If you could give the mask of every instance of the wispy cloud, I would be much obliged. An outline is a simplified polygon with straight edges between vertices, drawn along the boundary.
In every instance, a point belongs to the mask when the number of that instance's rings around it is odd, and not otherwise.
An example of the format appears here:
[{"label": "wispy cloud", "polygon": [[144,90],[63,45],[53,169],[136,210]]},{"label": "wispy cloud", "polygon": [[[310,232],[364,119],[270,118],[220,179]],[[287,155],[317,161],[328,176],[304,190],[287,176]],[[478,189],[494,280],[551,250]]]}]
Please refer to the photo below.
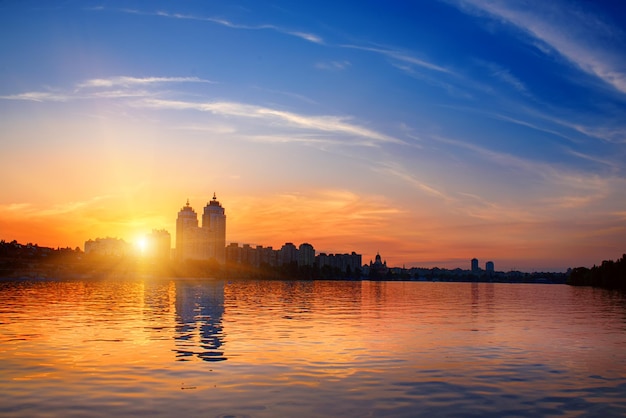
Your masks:
[{"label": "wispy cloud", "polygon": [[619,168],[615,162],[607,159],[600,158],[596,156],[576,151],[566,147],[566,152],[578,158],[596,163],[607,166],[617,171]]},{"label": "wispy cloud", "polygon": [[626,127],[595,127],[585,126],[581,124],[570,124],[569,126],[582,133],[588,136],[597,138],[609,142],[615,143],[626,144]]},{"label": "wispy cloud", "polygon": [[496,113],[489,113],[487,115],[495,119],[501,120],[522,126],[541,132],[547,133],[567,140],[571,142],[577,142],[570,137],[556,130],[547,128],[531,122]]},{"label": "wispy cloud", "polygon": [[[151,16],[156,16],[174,19],[201,21],[212,23],[233,29],[248,30],[271,30],[280,33],[299,38],[312,43],[323,44],[324,40],[319,36],[312,33],[289,29],[271,24],[248,25],[235,23],[223,18],[201,16],[189,14],[175,13],[162,10],[154,12],[147,12],[134,9],[117,9],[116,11],[124,13]],[[90,9],[96,11],[104,11],[104,8]]]},{"label": "wispy cloud", "polygon": [[534,112],[535,116],[580,133],[586,136],[604,141],[609,143],[622,144],[626,143],[626,125],[622,120],[607,122],[603,125],[598,118],[595,126],[589,126],[580,121],[575,122],[552,116],[543,112]]},{"label": "wispy cloud", "polygon": [[[316,236],[315,245],[322,251],[343,252],[349,249],[336,246],[346,237],[359,240],[383,231],[388,231],[395,218],[403,214],[402,210],[393,206],[392,202],[380,196],[361,195],[351,191],[339,189],[308,190],[308,193],[288,192],[259,196],[247,196],[230,204],[238,208],[240,222],[239,230],[231,233],[235,238],[243,232],[246,238],[252,242],[267,244],[270,241],[286,235],[295,240],[307,240],[312,236]],[[318,213],[325,213],[324,217],[319,217]]]},{"label": "wispy cloud", "polygon": [[437,135],[434,135],[430,137],[437,141],[459,148],[465,149],[470,151],[493,164],[498,164],[509,169],[516,169],[539,175],[545,175],[545,171],[551,167],[545,164],[520,158],[510,154],[494,151],[476,144],[465,141],[449,138]]},{"label": "wispy cloud", "polygon": [[118,86],[127,87],[139,85],[144,85],[166,83],[214,83],[214,82],[196,77],[144,77],[144,78],[124,76],[118,76],[116,77],[91,79],[77,85],[78,88],[90,88],[113,87]]},{"label": "wispy cloud", "polygon": [[49,91],[28,92],[11,95],[0,96],[0,99],[45,102],[64,102],[72,100],[85,99],[111,99],[137,97],[147,97],[151,96],[155,93],[147,90],[138,90],[137,87],[142,87],[146,88],[150,85],[170,83],[213,83],[215,82],[194,77],[148,77],[114,76],[116,77],[90,79],[75,85],[74,89],[65,91],[57,89]]},{"label": "wispy cloud", "polygon": [[336,61],[322,62],[318,62],[315,64],[315,68],[323,70],[327,70],[334,71],[343,70],[351,66],[350,62],[346,60],[342,61]]},{"label": "wispy cloud", "polygon": [[515,0],[505,1],[479,0],[449,0],[448,2],[457,5],[459,9],[469,13],[485,14],[520,29],[530,36],[533,44],[539,42],[553,50],[583,71],[600,79],[622,93],[626,93],[626,59],[623,53],[624,45],[614,45],[605,40],[621,38],[619,29],[611,27],[599,17],[588,11],[583,10],[569,2],[555,0],[550,2],[540,1],[524,2]]},{"label": "wispy cloud", "polygon": [[[496,164],[509,170],[518,170],[529,182],[533,178],[540,178],[543,184],[550,189],[560,191],[560,196],[571,194],[593,194],[595,201],[607,197],[612,189],[609,185],[613,179],[595,174],[591,175],[583,171],[577,171],[571,168],[560,167],[552,163],[520,158],[513,155],[492,150],[469,142],[436,136],[430,137],[440,142],[468,150],[491,164]],[[558,195],[553,197],[558,200]]]},{"label": "wispy cloud", "polygon": [[[132,87],[163,83],[206,83],[210,81],[192,77],[149,77],[141,78],[125,76],[91,79],[76,85],[74,89],[65,93],[51,92],[32,92],[0,97],[4,99],[17,100],[26,100],[42,102],[96,99],[138,99],[127,102],[129,106],[157,109],[182,110],[193,110],[207,112],[221,116],[263,120],[275,128],[296,128],[301,132],[291,132],[294,136],[290,142],[304,142],[321,144],[337,142],[337,139],[321,138],[318,133],[325,133],[329,135],[340,135],[344,138],[352,137],[351,145],[374,146],[384,143],[406,144],[402,140],[352,122],[351,117],[326,115],[305,115],[284,110],[244,103],[223,101],[207,102],[198,102],[166,99],[163,92],[156,90],[137,90]],[[284,142],[284,137],[277,131],[276,136],[272,136],[272,142]],[[262,134],[248,136],[254,140],[266,140],[270,137]],[[308,136],[306,131],[317,132],[317,137]]]},{"label": "wispy cloud", "polygon": [[309,97],[299,94],[291,92],[279,90],[271,89],[264,87],[255,86],[254,88],[267,92],[296,99],[300,101],[305,102],[309,104],[317,104],[319,103]]},{"label": "wispy cloud", "polygon": [[528,91],[525,85],[522,81],[512,74],[510,70],[492,62],[479,61],[480,64],[486,68],[489,72],[490,76],[499,80],[509,85],[521,93],[528,94]]},{"label": "wispy cloud", "polygon": [[334,116],[314,116],[304,115],[277,109],[235,102],[211,102],[205,103],[156,99],[147,99],[137,102],[139,106],[162,109],[194,110],[210,112],[214,114],[267,120],[273,123],[279,123],[298,128],[333,133],[338,133],[367,138],[376,142],[382,142],[404,144],[401,140],[355,124],[350,122],[350,118]]},{"label": "wispy cloud", "polygon": [[45,207],[38,207],[30,203],[13,203],[5,205],[0,205],[0,213],[10,213],[23,215],[26,214],[31,217],[44,218],[73,213],[81,209],[89,207],[104,200],[112,198],[114,195],[102,195],[100,196],[95,196],[89,199],[82,201],[73,201],[55,204],[56,205]]},{"label": "wispy cloud", "polygon": [[[419,179],[412,170],[396,162],[387,161],[374,165],[373,170],[382,174],[394,177],[408,184],[426,195],[434,198],[444,203],[446,205],[439,208],[454,213],[460,213],[473,219],[483,221],[496,222],[511,221],[522,221],[526,222],[535,220],[536,216],[528,212],[525,208],[518,205],[493,202],[483,197],[463,191],[454,191],[448,190],[444,191]],[[438,216],[446,216],[441,212]],[[428,203],[423,202],[424,206]]]},{"label": "wispy cloud", "polygon": [[221,25],[232,29],[255,30],[272,30],[281,33],[297,37],[310,42],[319,44],[323,44],[323,39],[315,34],[299,31],[290,30],[271,24],[251,25],[237,24],[225,19],[176,13],[171,13],[164,11],[159,11],[154,14],[163,17],[181,19],[204,21]]},{"label": "wispy cloud", "polygon": [[419,179],[412,173],[400,164],[395,162],[388,161],[386,162],[382,162],[373,167],[374,171],[387,174],[401,179],[421,191],[427,194],[444,200],[448,202],[452,200],[449,196],[434,187],[427,184]]},{"label": "wispy cloud", "polygon": [[405,52],[399,50],[377,47],[371,47],[346,44],[342,45],[338,45],[342,48],[354,49],[372,52],[385,56],[394,60],[421,67],[430,70],[450,74],[454,74],[451,70],[432,63],[415,57]]},{"label": "wispy cloud", "polygon": [[25,92],[27,93],[22,93],[11,95],[0,96],[0,99],[11,100],[22,100],[26,101],[47,102],[53,101],[54,102],[64,102],[72,98],[66,94],[53,92]]}]

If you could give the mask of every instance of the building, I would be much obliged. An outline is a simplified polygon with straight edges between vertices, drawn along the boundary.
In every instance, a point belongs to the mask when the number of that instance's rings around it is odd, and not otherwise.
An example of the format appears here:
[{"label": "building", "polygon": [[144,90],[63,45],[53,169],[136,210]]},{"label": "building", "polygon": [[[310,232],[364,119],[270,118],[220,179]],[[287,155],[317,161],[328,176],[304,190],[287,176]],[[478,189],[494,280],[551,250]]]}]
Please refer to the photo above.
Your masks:
[{"label": "building", "polygon": [[171,236],[169,232],[165,230],[152,230],[152,233],[146,237],[146,256],[154,258],[160,260],[169,260],[171,253]]},{"label": "building", "polygon": [[187,200],[186,205],[179,211],[176,223],[176,257],[178,260],[197,259],[202,259],[204,255],[204,240],[198,225],[198,219],[197,214],[190,205],[189,200]]},{"label": "building", "polygon": [[[362,261],[362,256],[354,252],[350,254],[332,254],[320,253],[316,258],[319,268],[328,267],[339,270],[344,273],[348,272],[353,273],[361,269]],[[369,273],[369,265],[368,268]]]},{"label": "building", "polygon": [[122,239],[106,237],[108,238],[97,238],[94,240],[89,240],[85,242],[84,249],[85,254],[90,254],[102,256],[111,256],[122,257],[131,254],[131,246]]},{"label": "building", "polygon": [[242,248],[238,246],[238,243],[234,242],[228,245],[225,250],[226,262],[230,264],[237,264],[241,263],[242,255]]},{"label": "building", "polygon": [[226,225],[226,218],[225,211],[214,194],[213,199],[205,206],[202,217],[202,226],[198,227],[198,216],[194,209],[190,206],[189,202],[179,211],[176,223],[176,258],[179,260],[186,260],[190,259],[201,260],[208,260],[213,259],[222,264],[226,262],[226,241],[225,237]]},{"label": "building", "polygon": [[487,263],[486,261],[485,269],[488,274],[492,274],[495,272],[495,268],[494,263],[493,261],[488,261]]},{"label": "building", "polygon": [[472,273],[478,273],[480,272],[479,263],[478,259],[474,258],[471,261],[471,269]]},{"label": "building", "polygon": [[369,277],[373,279],[380,279],[384,278],[387,274],[388,270],[386,261],[383,262],[379,253],[378,252],[373,263],[370,259],[369,270]]},{"label": "building", "polygon": [[226,230],[226,219],[225,210],[217,200],[215,192],[212,199],[205,207],[202,217],[202,227],[203,231],[206,235],[205,259],[214,259],[222,264],[225,262]]},{"label": "building", "polygon": [[299,246],[298,251],[298,266],[313,266],[315,262],[315,250],[312,244],[304,243]]},{"label": "building", "polygon": [[279,251],[278,258],[278,265],[288,265],[292,263],[298,263],[298,249],[293,243],[289,242],[283,245]]}]

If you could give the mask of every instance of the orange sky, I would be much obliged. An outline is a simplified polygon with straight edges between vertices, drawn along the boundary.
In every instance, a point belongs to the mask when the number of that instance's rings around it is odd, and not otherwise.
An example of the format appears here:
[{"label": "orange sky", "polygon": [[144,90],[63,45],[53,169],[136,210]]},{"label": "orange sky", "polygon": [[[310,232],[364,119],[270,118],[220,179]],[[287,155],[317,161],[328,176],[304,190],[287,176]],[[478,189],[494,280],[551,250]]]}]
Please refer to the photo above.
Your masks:
[{"label": "orange sky", "polygon": [[[594,230],[594,234],[581,235],[579,231],[563,232],[570,228],[568,224],[505,221],[496,224],[488,221],[477,221],[469,225],[458,225],[453,211],[434,216],[429,208],[395,207],[382,196],[362,196],[352,192],[337,190],[320,190],[307,193],[236,195],[218,192],[218,198],[227,211],[227,242],[278,247],[286,242],[311,243],[318,252],[339,253],[355,251],[363,255],[365,264],[379,251],[391,266],[431,266],[468,268],[470,259],[477,256],[483,264],[486,260],[494,260],[497,266],[510,262],[510,268],[540,270],[554,258],[571,259],[574,254],[584,258],[586,252],[605,251],[610,257],[610,247],[602,247],[604,237],[615,233],[610,228]],[[55,247],[83,247],[86,240],[109,236],[122,238],[133,243],[153,229],[167,229],[175,243],[175,219],[187,196],[174,197],[140,188],[132,193],[94,197],[88,200],[44,205],[24,204],[4,205],[0,214],[0,228],[3,239]],[[211,195],[189,197],[192,207],[200,214]],[[568,245],[562,239],[563,234],[575,244],[582,238],[588,241],[588,246]]]}]

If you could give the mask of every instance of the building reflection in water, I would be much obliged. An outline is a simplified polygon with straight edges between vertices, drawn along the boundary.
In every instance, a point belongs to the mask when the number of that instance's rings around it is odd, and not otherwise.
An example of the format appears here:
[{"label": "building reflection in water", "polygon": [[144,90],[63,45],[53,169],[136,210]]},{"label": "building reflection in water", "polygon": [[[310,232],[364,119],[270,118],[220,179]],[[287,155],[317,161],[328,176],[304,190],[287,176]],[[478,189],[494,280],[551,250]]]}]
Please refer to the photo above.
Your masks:
[{"label": "building reflection in water", "polygon": [[224,341],[223,327],[222,323],[224,312],[224,281],[196,281],[178,280],[176,284],[176,321],[175,348],[177,359],[181,361],[191,360],[194,356],[206,361],[223,361],[227,359],[224,355],[223,347]]}]

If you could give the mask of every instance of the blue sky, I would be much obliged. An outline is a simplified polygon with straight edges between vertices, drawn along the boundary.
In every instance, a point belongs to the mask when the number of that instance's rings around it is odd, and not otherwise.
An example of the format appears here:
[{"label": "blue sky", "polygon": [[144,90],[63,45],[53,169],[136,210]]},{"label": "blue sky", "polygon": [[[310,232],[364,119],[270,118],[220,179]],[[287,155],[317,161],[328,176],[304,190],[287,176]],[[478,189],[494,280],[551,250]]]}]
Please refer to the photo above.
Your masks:
[{"label": "blue sky", "polygon": [[0,175],[11,180],[0,186],[0,229],[4,239],[32,237],[34,224],[41,235],[27,240],[53,245],[78,245],[100,233],[131,238],[154,227],[172,230],[176,214],[188,196],[198,211],[216,190],[229,215],[227,241],[279,246],[285,241],[310,242],[321,252],[362,252],[366,261],[379,251],[395,264],[466,268],[470,258],[493,259],[497,269],[562,269],[591,264],[626,253],[626,7],[621,2],[448,0],[401,2],[186,1],[120,2],[114,1],[0,2]]}]

